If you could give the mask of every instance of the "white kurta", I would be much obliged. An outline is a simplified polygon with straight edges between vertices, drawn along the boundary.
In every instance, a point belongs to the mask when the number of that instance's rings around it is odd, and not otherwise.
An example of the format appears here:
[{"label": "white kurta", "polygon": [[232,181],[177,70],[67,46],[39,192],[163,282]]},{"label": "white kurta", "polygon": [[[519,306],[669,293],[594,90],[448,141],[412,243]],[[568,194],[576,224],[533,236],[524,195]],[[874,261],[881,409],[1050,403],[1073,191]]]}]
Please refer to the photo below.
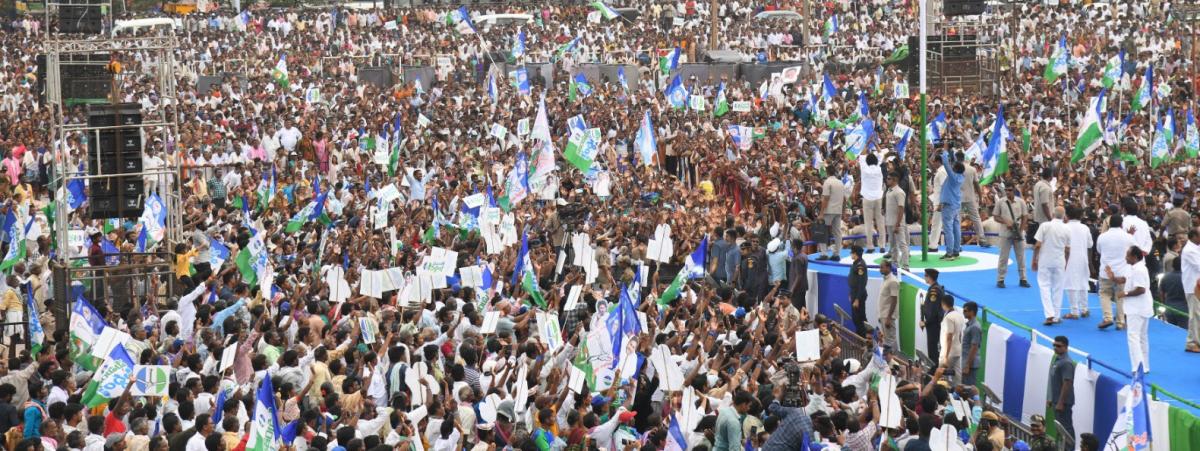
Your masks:
[{"label": "white kurta", "polygon": [[1087,290],[1090,273],[1088,259],[1088,251],[1093,245],[1092,235],[1087,226],[1077,221],[1072,221],[1067,224],[1070,238],[1069,243],[1070,250],[1066,268],[1066,278],[1064,284],[1064,290]]}]

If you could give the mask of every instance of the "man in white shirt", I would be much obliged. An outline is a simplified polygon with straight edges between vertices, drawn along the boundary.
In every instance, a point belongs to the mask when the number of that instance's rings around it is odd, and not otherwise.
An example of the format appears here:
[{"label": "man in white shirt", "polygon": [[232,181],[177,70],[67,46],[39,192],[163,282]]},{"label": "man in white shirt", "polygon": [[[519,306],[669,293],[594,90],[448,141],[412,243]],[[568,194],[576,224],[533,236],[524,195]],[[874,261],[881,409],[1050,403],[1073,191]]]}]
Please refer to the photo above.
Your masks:
[{"label": "man in white shirt", "polygon": [[1136,372],[1140,366],[1146,373],[1150,372],[1148,345],[1148,328],[1149,320],[1153,313],[1153,301],[1150,291],[1150,277],[1144,261],[1144,253],[1136,246],[1131,246],[1126,255],[1127,268],[1124,274],[1116,274],[1112,268],[1107,265],[1104,269],[1107,277],[1123,285],[1123,295],[1125,299],[1126,312],[1129,328],[1127,334],[1129,352],[1132,370]]},{"label": "man in white shirt", "polygon": [[1185,348],[1186,352],[1200,352],[1200,301],[1196,295],[1200,290],[1200,228],[1191,228],[1187,235],[1188,240],[1181,253],[1180,258],[1182,280],[1189,310],[1187,343]]},{"label": "man in white shirt", "polygon": [[290,120],[285,120],[283,128],[276,132],[274,137],[285,150],[289,153],[294,152],[295,147],[302,136],[301,131],[294,126]]},{"label": "man in white shirt", "polygon": [[207,436],[213,432],[213,427],[208,414],[200,414],[196,416],[194,425],[195,433],[186,441],[185,451],[208,451],[205,442]]},{"label": "man in white shirt", "polygon": [[969,219],[975,232],[977,244],[982,247],[991,247],[984,239],[983,230],[983,222],[980,215],[979,199],[982,195],[980,189],[978,172],[973,164],[966,164],[964,172],[964,177],[961,189],[961,207],[962,216]]},{"label": "man in white shirt", "polygon": [[860,182],[855,186],[861,198],[865,228],[864,232],[867,236],[865,248],[867,253],[873,253],[882,248],[881,244],[884,240],[884,226],[885,222],[883,212],[884,181],[882,171],[877,157],[874,153],[868,152],[864,155],[860,155],[858,161],[860,176]]},{"label": "man in white shirt", "polygon": [[[1118,331],[1125,328],[1125,313],[1121,287],[1112,278],[1108,277],[1103,268],[1110,266],[1115,274],[1121,274],[1126,270],[1125,254],[1133,243],[1133,237],[1123,229],[1124,218],[1116,213],[1109,217],[1109,229],[1101,234],[1096,241],[1096,249],[1099,254],[1099,294],[1103,317],[1102,321],[1098,326],[1101,330],[1116,324]],[[1116,305],[1116,311],[1114,316],[1113,307],[1114,301]]]},{"label": "man in white shirt", "polygon": [[943,294],[940,302],[944,315],[941,322],[941,330],[939,366],[943,369],[943,373],[952,385],[956,385],[960,377],[962,341],[966,320],[962,313],[954,309],[954,300],[953,296]]},{"label": "man in white shirt", "polygon": [[1133,244],[1137,246],[1147,255],[1151,252],[1152,244],[1151,229],[1147,222],[1139,217],[1139,208],[1135,201],[1127,197],[1123,202],[1123,207],[1126,214],[1123,219],[1123,224],[1124,228],[1133,238]]},{"label": "man in white shirt", "polygon": [[1076,319],[1089,316],[1087,301],[1088,280],[1090,276],[1088,250],[1092,248],[1093,242],[1090,229],[1079,221],[1083,214],[1082,208],[1073,206],[1068,209],[1068,219],[1067,228],[1070,239],[1069,244],[1070,254],[1067,262],[1064,287],[1067,294],[1070,313],[1063,317],[1067,319]]},{"label": "man in white shirt", "polygon": [[1052,220],[1041,225],[1035,235],[1035,245],[1032,268],[1037,273],[1044,313],[1046,320],[1043,324],[1048,326],[1061,322],[1058,316],[1060,312],[1063,295],[1065,272],[1068,255],[1070,251],[1070,234],[1063,220],[1066,211],[1061,207],[1057,207],[1054,211]]},{"label": "man in white shirt", "polygon": [[[940,204],[940,192],[947,176],[945,167],[940,164],[940,159],[935,157],[930,160],[939,166],[932,181],[932,186],[930,190],[930,206],[932,207]],[[940,214],[928,214],[928,220],[930,229],[928,239],[929,252],[935,252],[942,241],[942,223]]]}]

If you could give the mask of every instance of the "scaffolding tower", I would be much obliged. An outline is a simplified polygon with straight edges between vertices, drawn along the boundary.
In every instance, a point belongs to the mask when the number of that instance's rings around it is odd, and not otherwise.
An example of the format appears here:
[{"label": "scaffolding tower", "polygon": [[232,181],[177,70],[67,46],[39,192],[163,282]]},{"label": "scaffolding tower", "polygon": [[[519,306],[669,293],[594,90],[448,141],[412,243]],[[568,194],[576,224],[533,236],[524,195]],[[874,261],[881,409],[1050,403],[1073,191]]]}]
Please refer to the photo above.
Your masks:
[{"label": "scaffolding tower", "polygon": [[[127,133],[135,129],[140,137],[142,155],[152,143],[169,143],[177,140],[179,115],[175,79],[177,40],[171,32],[149,36],[116,38],[111,33],[111,2],[104,0],[60,1],[50,0],[46,2],[43,43],[45,58],[45,103],[53,116],[49,132],[54,164],[49,187],[59,201],[55,203],[54,238],[58,251],[51,264],[55,302],[50,306],[60,330],[69,327],[69,311],[86,283],[94,291],[86,297],[94,303],[104,303],[125,295],[145,294],[135,300],[122,298],[120,302],[159,302],[159,292],[171,293],[174,277],[159,277],[171,274],[170,245],[182,241],[182,205],[178,160],[159,167],[143,167],[141,172],[104,173],[99,167],[88,169],[89,161],[100,162],[101,146],[71,145],[83,141],[99,143],[101,132],[120,128]],[[167,212],[163,238],[155,251],[105,253],[106,265],[88,265],[88,249],[81,249],[90,207],[71,210],[67,188],[72,182],[97,183],[115,181],[120,177],[151,181],[139,202],[143,206],[153,186]],[[153,91],[158,97],[157,104],[141,110],[142,118],[139,124],[108,126],[90,126],[81,107],[64,99],[63,88],[79,81],[63,75],[63,65],[82,60],[110,60],[105,67],[112,80],[110,92],[100,102],[115,105],[123,101],[122,87],[126,85]],[[158,289],[163,282],[167,285],[165,290]]]},{"label": "scaffolding tower", "polygon": [[932,92],[944,94],[960,90],[964,93],[972,93],[994,97],[1000,94],[1000,67],[998,57],[998,25],[984,20],[986,16],[962,16],[931,22],[926,51],[929,85]]}]

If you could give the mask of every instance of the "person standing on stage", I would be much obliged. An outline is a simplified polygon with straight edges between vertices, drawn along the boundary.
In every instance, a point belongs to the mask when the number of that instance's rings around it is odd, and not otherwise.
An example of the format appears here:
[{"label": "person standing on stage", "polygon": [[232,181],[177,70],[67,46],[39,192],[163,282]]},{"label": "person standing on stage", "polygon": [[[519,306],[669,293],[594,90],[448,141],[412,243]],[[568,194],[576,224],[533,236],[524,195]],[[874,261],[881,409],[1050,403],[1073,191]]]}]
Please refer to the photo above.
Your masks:
[{"label": "person standing on stage", "polygon": [[1070,312],[1062,317],[1066,319],[1076,319],[1089,316],[1087,300],[1088,280],[1090,276],[1089,259],[1088,260],[1089,251],[1093,246],[1093,242],[1090,228],[1079,221],[1084,213],[1081,208],[1073,206],[1067,209],[1067,215],[1070,221],[1066,224],[1069,235],[1069,243],[1070,255],[1068,256],[1065,277],[1064,289],[1067,294],[1068,304]]},{"label": "person standing on stage", "polygon": [[1066,225],[1062,220],[1065,215],[1063,207],[1057,207],[1053,213],[1053,220],[1040,224],[1034,237],[1036,241],[1031,269],[1038,273],[1038,279],[1045,320],[1043,324],[1048,326],[1062,322],[1058,317],[1061,310],[1065,272],[1069,253],[1070,235]]},{"label": "person standing on stage", "polygon": [[884,214],[884,222],[890,259],[899,267],[905,270],[909,269],[910,254],[909,235],[907,224],[905,220],[906,195],[899,185],[899,180],[896,174],[889,174],[887,178],[887,189],[885,197]]},{"label": "person standing on stage", "polygon": [[921,305],[921,314],[920,327],[926,331],[927,355],[931,358],[936,358],[940,355],[938,346],[940,341],[941,325],[943,315],[940,300],[944,290],[938,282],[939,271],[933,268],[925,268],[925,282],[929,286],[926,296]]},{"label": "person standing on stage", "polygon": [[961,206],[962,198],[961,193],[965,168],[964,163],[960,160],[953,158],[950,152],[946,151],[941,156],[944,166],[948,168],[946,180],[941,189],[940,203],[938,208],[942,216],[943,228],[945,235],[946,251],[940,259],[954,261],[961,252],[962,237],[961,230]]},{"label": "person standing on stage", "polygon": [[[984,248],[990,247],[984,239],[983,222],[980,214],[979,201],[982,196],[981,192],[979,175],[973,164],[966,164],[964,167],[964,180],[961,189],[961,212],[971,223],[971,225],[977,245]],[[962,161],[961,153],[958,158]]]},{"label": "person standing on stage", "polygon": [[[1109,229],[1100,235],[1096,242],[1096,248],[1098,252],[1101,270],[1099,274],[1099,295],[1103,316],[1102,322],[1097,326],[1101,329],[1105,329],[1115,324],[1119,331],[1125,328],[1125,320],[1124,301],[1122,297],[1123,290],[1121,286],[1111,278],[1103,268],[1111,267],[1114,274],[1123,274],[1126,268],[1125,254],[1133,243],[1133,237],[1123,229],[1123,217],[1118,214],[1112,214],[1109,218]],[[1113,306],[1115,302],[1115,313]]]},{"label": "person standing on stage", "polygon": [[1033,209],[1034,229],[1027,234],[1028,245],[1036,243],[1036,229],[1041,227],[1042,224],[1049,222],[1052,218],[1053,210],[1056,204],[1054,196],[1054,190],[1050,182],[1054,172],[1050,166],[1042,168],[1040,180],[1035,185],[1033,191]]},{"label": "person standing on stage", "polygon": [[1023,234],[1027,227],[1028,215],[1027,204],[1019,195],[1019,190],[1015,187],[1007,190],[1004,185],[1000,183],[999,190],[992,212],[993,217],[999,223],[1005,226],[1005,231],[999,239],[999,259],[997,269],[997,278],[996,287],[1005,289],[1005,277],[1007,272],[1009,255],[1011,250],[1016,260],[1019,278],[1019,285],[1026,288],[1031,286],[1027,281],[1024,249],[1025,244]]},{"label": "person standing on stage", "polygon": [[1191,228],[1187,233],[1187,242],[1184,247],[1179,258],[1181,270],[1182,283],[1188,308],[1187,342],[1185,346],[1185,351],[1195,353],[1200,351],[1200,301],[1198,297],[1200,293],[1200,228]]},{"label": "person standing on stage", "polygon": [[[840,251],[842,247],[842,216],[844,212],[845,200],[845,185],[835,174],[839,173],[839,169],[835,163],[829,169],[829,174],[822,186],[822,199],[820,212],[822,216],[822,221],[828,230],[828,237],[819,244],[820,252],[829,252],[818,257],[817,260],[827,260],[836,261],[840,260]],[[832,246],[828,245],[831,238],[833,242]]]},{"label": "person standing on stage", "polygon": [[859,183],[855,184],[855,188],[861,200],[866,239],[866,253],[882,252],[882,245],[885,241],[885,225],[883,200],[884,194],[884,183],[882,170],[876,155],[870,152],[864,152],[864,155],[860,155],[858,162],[860,178]]},{"label": "person standing on stage", "polygon": [[1116,274],[1111,266],[1106,266],[1104,270],[1108,278],[1123,285],[1123,296],[1125,300],[1125,312],[1128,323],[1127,338],[1132,371],[1137,371],[1140,365],[1146,373],[1150,373],[1149,357],[1148,328],[1149,320],[1153,314],[1153,301],[1150,290],[1150,277],[1144,261],[1144,254],[1137,245],[1130,247],[1126,254],[1127,267],[1124,274]]}]

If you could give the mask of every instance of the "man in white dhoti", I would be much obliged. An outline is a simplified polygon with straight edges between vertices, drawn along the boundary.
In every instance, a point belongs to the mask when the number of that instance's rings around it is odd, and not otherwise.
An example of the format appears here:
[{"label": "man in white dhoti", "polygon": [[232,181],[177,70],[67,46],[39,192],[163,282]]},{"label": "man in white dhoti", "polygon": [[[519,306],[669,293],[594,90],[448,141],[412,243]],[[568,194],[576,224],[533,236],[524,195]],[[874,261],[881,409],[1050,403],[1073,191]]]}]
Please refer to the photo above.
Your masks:
[{"label": "man in white dhoti", "polygon": [[1054,209],[1053,220],[1040,225],[1035,235],[1035,245],[1032,268],[1037,274],[1044,314],[1046,320],[1043,324],[1047,326],[1062,322],[1058,317],[1061,310],[1066,265],[1069,252],[1070,234],[1063,220],[1066,211],[1061,207]]},{"label": "man in white dhoti", "polygon": [[1070,237],[1069,244],[1070,253],[1067,260],[1064,288],[1067,294],[1069,313],[1064,315],[1064,319],[1076,319],[1089,316],[1089,311],[1087,301],[1088,282],[1090,275],[1088,252],[1093,246],[1091,231],[1087,226],[1080,222],[1083,212],[1081,208],[1073,206],[1067,210],[1068,219],[1067,228]]}]

